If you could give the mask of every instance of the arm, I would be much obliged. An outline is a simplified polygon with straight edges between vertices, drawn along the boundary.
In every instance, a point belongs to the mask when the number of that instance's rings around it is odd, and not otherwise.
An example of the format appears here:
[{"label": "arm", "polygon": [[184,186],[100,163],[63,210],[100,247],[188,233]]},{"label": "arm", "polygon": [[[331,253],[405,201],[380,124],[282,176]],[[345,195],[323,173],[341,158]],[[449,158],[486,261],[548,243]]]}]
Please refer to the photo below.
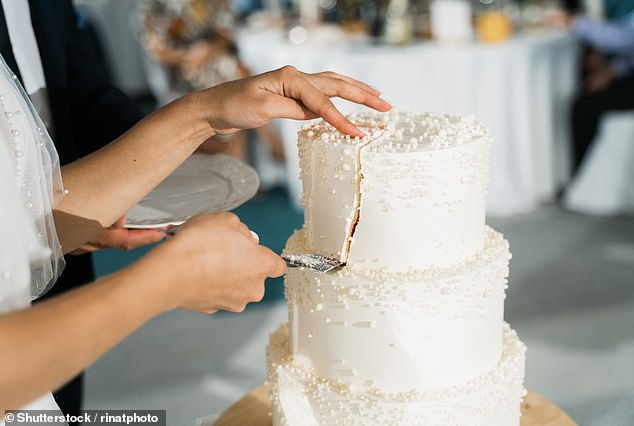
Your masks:
[{"label": "arm", "polygon": [[70,252],[89,241],[95,241],[103,229],[113,224],[146,194],[166,177],[194,151],[197,140],[204,140],[211,131],[205,123],[186,120],[180,122],[178,118],[191,116],[193,107],[190,102],[183,100],[155,113],[114,141],[99,150],[63,167],[62,174],[64,184],[69,193],[56,204],[54,214],[60,240],[65,252]]},{"label": "arm", "polygon": [[0,336],[4,349],[0,353],[0,365],[5,367],[0,375],[0,414],[9,409],[17,409],[45,392],[59,387],[148,320],[161,313],[177,307],[208,313],[221,309],[237,312],[242,311],[248,302],[261,300],[264,293],[264,278],[278,276],[284,272],[284,262],[270,250],[259,245],[236,216],[228,213],[195,217],[185,225],[174,238],[155,249],[137,263],[126,269],[91,284],[23,310],[0,315]]},{"label": "arm", "polygon": [[0,354],[0,361],[5,367],[0,377],[0,410],[16,409],[48,391],[58,389],[70,378],[82,371],[99,356],[152,317],[159,308],[153,307],[143,311],[140,306],[130,306],[133,299],[142,300],[147,298],[150,290],[135,289],[132,284],[136,281],[134,273],[127,271],[101,280],[93,284],[85,286],[79,291],[73,291],[18,312],[0,316],[0,336],[10,350],[3,350]]},{"label": "arm", "polygon": [[634,49],[634,13],[618,22],[599,22],[588,18],[582,17],[575,18],[572,23],[571,30],[576,37],[586,42],[595,48],[614,54],[630,54]]},{"label": "arm", "polygon": [[304,74],[291,67],[285,67],[279,70],[240,80],[229,82],[182,98],[153,113],[115,141],[96,152],[63,168],[62,172],[65,186],[71,192],[56,205],[55,217],[64,251],[68,252],[95,238],[99,230],[112,224],[179,165],[204,141],[217,134],[229,134],[241,129],[261,127],[274,118],[309,119],[321,116],[340,130],[352,136],[363,136],[362,132],[346,119],[334,106],[328,98],[337,96],[384,111],[390,110],[390,105],[379,98],[377,91],[362,83],[333,73]]},{"label": "arm", "polygon": [[[82,157],[99,149],[122,134],[143,118],[144,114],[137,103],[114,86],[108,69],[105,53],[94,29],[86,13],[76,9],[71,0],[66,0],[57,4],[56,11],[61,17],[56,20],[63,26],[64,34],[59,37],[65,41],[66,53],[59,57],[65,59],[69,77],[67,90],[70,112],[73,120],[67,124],[72,128],[72,135],[55,141],[59,144],[74,144],[77,156]],[[130,230],[125,228],[125,218],[121,218],[109,228],[101,233],[96,240],[71,253],[74,255],[105,248],[129,249],[160,241],[164,235],[154,230]]]}]

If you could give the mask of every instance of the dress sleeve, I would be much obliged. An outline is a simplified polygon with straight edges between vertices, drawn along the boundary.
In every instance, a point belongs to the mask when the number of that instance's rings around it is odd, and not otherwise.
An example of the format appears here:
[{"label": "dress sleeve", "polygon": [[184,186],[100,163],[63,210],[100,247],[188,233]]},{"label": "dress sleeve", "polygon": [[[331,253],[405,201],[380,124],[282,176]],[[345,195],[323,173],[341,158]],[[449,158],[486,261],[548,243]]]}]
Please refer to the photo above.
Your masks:
[{"label": "dress sleeve", "polygon": [[593,47],[614,54],[632,54],[634,51],[634,12],[621,20],[617,21],[601,22],[585,17],[577,18],[574,22],[571,30],[574,35],[581,40],[589,44]]}]

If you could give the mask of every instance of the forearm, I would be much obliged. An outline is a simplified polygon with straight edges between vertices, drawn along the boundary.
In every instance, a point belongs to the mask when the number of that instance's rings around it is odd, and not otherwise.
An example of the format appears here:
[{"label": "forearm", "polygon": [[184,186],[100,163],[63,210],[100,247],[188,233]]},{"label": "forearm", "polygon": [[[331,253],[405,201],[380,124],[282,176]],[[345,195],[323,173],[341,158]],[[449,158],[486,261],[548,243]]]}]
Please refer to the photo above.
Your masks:
[{"label": "forearm", "polygon": [[611,23],[597,22],[585,17],[579,17],[574,20],[572,26],[572,31],[575,36],[589,44],[594,48],[617,54],[622,53],[630,53],[634,48],[634,18],[629,18],[628,21],[620,24]]},{"label": "forearm", "polygon": [[192,95],[181,99],[155,112],[110,144],[80,160],[63,167],[62,174],[65,187],[69,192],[55,207],[55,217],[64,251],[69,252],[94,237],[100,229],[111,225],[166,177],[179,165],[203,142],[214,133],[204,116],[203,106],[197,104],[199,95]]},{"label": "forearm", "polygon": [[149,280],[142,281],[138,265],[130,269],[27,309],[0,316],[0,340],[6,350],[0,351],[0,365],[4,366],[0,375],[0,413],[7,409],[17,409],[48,391],[56,389],[82,370],[141,325],[159,313],[169,308],[159,297],[160,291],[150,286],[157,283]]}]

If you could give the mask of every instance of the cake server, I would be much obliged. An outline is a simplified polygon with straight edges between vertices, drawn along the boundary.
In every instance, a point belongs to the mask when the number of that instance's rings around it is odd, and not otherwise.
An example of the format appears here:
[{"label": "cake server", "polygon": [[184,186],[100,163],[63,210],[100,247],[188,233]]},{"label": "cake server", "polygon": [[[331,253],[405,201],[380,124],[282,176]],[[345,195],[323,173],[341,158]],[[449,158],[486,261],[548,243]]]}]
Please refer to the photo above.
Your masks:
[{"label": "cake server", "polygon": [[322,255],[311,253],[304,253],[302,254],[282,254],[282,258],[285,260],[288,267],[301,267],[314,270],[320,272],[329,272],[345,265],[345,263]]}]

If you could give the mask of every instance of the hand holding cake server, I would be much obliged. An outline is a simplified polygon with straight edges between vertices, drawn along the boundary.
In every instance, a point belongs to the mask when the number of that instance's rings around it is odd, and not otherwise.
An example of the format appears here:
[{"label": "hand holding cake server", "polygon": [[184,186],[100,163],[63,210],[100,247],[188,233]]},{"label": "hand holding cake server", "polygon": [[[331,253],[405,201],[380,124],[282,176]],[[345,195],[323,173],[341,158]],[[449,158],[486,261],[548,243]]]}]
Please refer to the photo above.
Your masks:
[{"label": "hand holding cake server", "polygon": [[[180,308],[208,313],[219,310],[242,311],[249,302],[261,300],[264,292],[264,278],[282,275],[285,262],[269,249],[260,245],[243,223],[230,212],[195,217],[186,223],[175,235],[135,264],[89,285],[30,307],[27,291],[18,305],[3,303],[3,288],[9,291],[11,286],[0,288],[0,333],[7,349],[0,354],[0,366],[11,366],[9,374],[0,374],[0,411],[18,408],[37,399],[31,408],[55,406],[48,391],[58,387],[148,320],[169,309]],[[195,151],[198,146],[212,136],[264,125],[274,118],[308,119],[322,117],[338,129],[354,137],[364,135],[334,107],[329,98],[336,96],[385,112],[392,107],[379,98],[379,93],[363,83],[334,73],[305,74],[289,66],[278,70],[246,79],[233,81],[183,97],[160,109],[102,149],[61,169],[66,195],[51,207],[59,239],[66,254],[89,241],[94,241],[101,231],[114,223]],[[16,245],[31,229],[6,232],[14,236],[2,242],[4,250]],[[28,267],[29,258],[14,251],[15,268]],[[43,146],[35,137],[27,137],[22,143]],[[0,76],[8,87],[14,83],[8,73]],[[29,287],[21,275],[14,275],[20,287]],[[0,126],[10,128],[13,124],[7,114]],[[42,135],[42,129],[31,123],[32,132],[22,132]],[[0,142],[13,150],[10,138],[3,137]],[[18,95],[4,102],[28,102]],[[13,161],[8,150],[0,150],[0,156]],[[10,189],[16,185],[4,181],[3,186]],[[33,114],[30,123],[40,122]],[[30,193],[26,187],[20,197]],[[1,224],[8,231],[8,221]],[[15,212],[24,208],[16,204]],[[7,197],[13,203],[16,197]]]}]

